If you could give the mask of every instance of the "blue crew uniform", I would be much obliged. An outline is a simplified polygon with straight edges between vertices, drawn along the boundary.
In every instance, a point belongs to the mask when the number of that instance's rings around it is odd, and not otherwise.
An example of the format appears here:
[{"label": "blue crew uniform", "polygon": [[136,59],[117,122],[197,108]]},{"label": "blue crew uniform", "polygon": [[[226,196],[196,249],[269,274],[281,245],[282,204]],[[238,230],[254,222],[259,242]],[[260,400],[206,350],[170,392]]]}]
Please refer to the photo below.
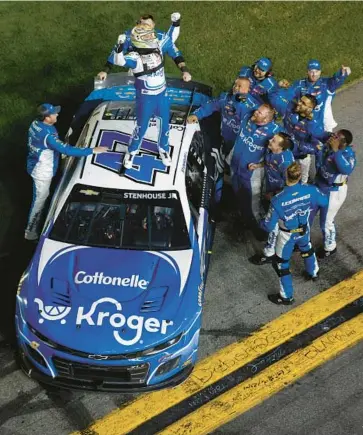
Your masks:
[{"label": "blue crew uniform", "polygon": [[293,153],[296,160],[300,163],[302,170],[302,183],[307,183],[309,174],[310,164],[310,156],[319,154],[320,140],[323,140],[326,136],[323,126],[320,122],[314,119],[314,118],[310,120],[294,112],[295,104],[294,102],[290,102],[286,107],[285,115],[283,121],[285,131],[290,135],[293,141],[294,145]]},{"label": "blue crew uniform", "polygon": [[348,76],[344,74],[339,70],[331,77],[323,77],[318,79],[315,83],[310,82],[308,78],[301,79],[294,82],[291,87],[291,99],[295,98],[299,99],[306,94],[314,95],[317,100],[317,105],[314,109],[314,117],[318,122],[322,123],[327,131],[331,131],[336,125],[331,112],[331,104],[337,89],[343,85]]},{"label": "blue crew uniform", "polygon": [[[333,151],[328,145],[324,145],[321,155],[321,159],[315,182],[319,189],[328,196],[328,204],[320,210],[320,226],[323,235],[324,249],[328,253],[336,250],[336,230],[334,221],[337,214],[346,199],[348,187],[348,176],[351,175],[356,165],[356,158],[355,153],[352,147],[348,146],[343,150]],[[310,221],[312,222],[317,209],[311,215]]]},{"label": "blue crew uniform", "polygon": [[[229,154],[233,147],[243,118],[249,114],[250,114],[260,106],[259,102],[249,94],[241,96],[240,102],[236,100],[236,96],[231,91],[222,93],[218,97],[211,100],[204,104],[192,113],[200,120],[209,116],[215,112],[220,112],[221,116],[221,135],[223,139],[223,146],[222,148],[223,158]],[[217,181],[215,199],[217,203],[220,201],[222,193],[223,183],[223,167],[219,168],[220,175]]]},{"label": "blue crew uniform", "polygon": [[259,220],[260,216],[260,198],[262,185],[263,169],[259,168],[251,171],[248,167],[250,163],[259,163],[263,161],[268,142],[275,134],[282,130],[281,128],[274,120],[264,125],[258,125],[252,121],[250,117],[245,117],[242,122],[240,132],[236,140],[232,154],[231,160],[232,186],[236,194],[241,197],[241,204],[243,204],[243,212],[247,220]]},{"label": "blue crew uniform", "polygon": [[273,92],[278,88],[278,84],[276,80],[272,75],[268,75],[260,81],[254,76],[254,72],[253,67],[243,66],[239,72],[239,77],[245,77],[249,79],[251,83],[250,94],[258,100],[261,105],[269,100],[269,95]]},{"label": "blue crew uniform", "polygon": [[324,126],[324,130],[331,131],[337,125],[334,120],[331,109],[331,104],[337,89],[343,85],[348,76],[339,70],[331,77],[325,77],[319,78],[316,82],[312,82],[307,78],[294,81],[290,88],[284,89],[275,89],[270,97],[272,104],[280,114],[284,112],[284,107],[290,102],[295,99],[298,100],[303,96],[309,94],[314,96],[317,101],[317,106],[315,107],[313,112],[315,121]]},{"label": "blue crew uniform", "polygon": [[[265,178],[265,189],[266,193],[271,193],[275,194],[284,188],[286,180],[286,170],[289,165],[294,162],[294,156],[290,149],[285,150],[280,153],[274,153],[269,149],[267,149],[264,160]],[[275,253],[275,248],[278,231],[278,227],[277,224],[273,231],[269,232],[268,238],[263,250],[263,255],[266,257],[272,257]]]},{"label": "blue crew uniform", "polygon": [[326,206],[328,201],[326,196],[319,191],[315,186],[298,183],[291,186],[286,186],[282,191],[272,198],[269,211],[265,218],[260,224],[263,230],[270,232],[279,224],[279,229],[277,237],[275,261],[273,265],[280,279],[280,293],[281,297],[288,300],[292,300],[293,296],[293,286],[291,273],[289,267],[290,259],[295,245],[298,246],[305,263],[305,268],[308,274],[312,277],[316,277],[318,273],[319,269],[315,253],[310,240],[310,234],[309,217],[311,209]]},{"label": "blue crew uniform", "polygon": [[61,141],[58,136],[58,133],[54,125],[47,124],[39,120],[34,120],[29,128],[28,139],[27,173],[33,178],[33,197],[25,233],[25,238],[29,240],[34,240],[38,238],[38,229],[42,214],[45,202],[49,195],[49,191],[52,179],[56,172],[58,167],[60,154],[64,154],[70,156],[80,157],[87,156],[93,153],[93,149],[87,148],[77,148],[69,145]]},{"label": "blue crew uniform", "polygon": [[229,154],[234,144],[239,131],[242,120],[246,115],[250,114],[260,106],[259,102],[249,94],[245,96],[239,101],[236,100],[236,96],[231,92],[227,93],[225,92],[220,94],[220,96],[205,103],[195,111],[193,113],[200,120],[209,116],[214,112],[220,112],[221,116],[221,135],[224,141],[223,151],[225,155]]},{"label": "blue crew uniform", "polygon": [[264,160],[265,175],[266,187],[266,192],[270,192],[275,193],[283,189],[285,185],[286,177],[286,170],[289,165],[294,162],[294,158],[293,153],[289,150],[285,150],[280,153],[274,153],[269,149],[267,149]]}]

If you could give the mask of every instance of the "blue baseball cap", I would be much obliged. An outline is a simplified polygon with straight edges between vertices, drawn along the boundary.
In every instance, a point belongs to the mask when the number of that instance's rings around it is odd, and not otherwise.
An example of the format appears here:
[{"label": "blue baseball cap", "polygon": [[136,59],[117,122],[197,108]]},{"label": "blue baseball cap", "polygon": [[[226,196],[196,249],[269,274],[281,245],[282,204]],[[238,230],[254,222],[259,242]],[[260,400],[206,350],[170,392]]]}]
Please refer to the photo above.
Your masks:
[{"label": "blue baseball cap", "polygon": [[272,67],[272,63],[271,59],[267,58],[268,57],[263,57],[258,60],[255,65],[260,69],[260,70],[265,72],[270,70]]},{"label": "blue baseball cap", "polygon": [[319,61],[315,59],[310,59],[312,60],[309,60],[307,67],[308,70],[313,70],[313,69],[317,70],[321,70],[321,65]]},{"label": "blue baseball cap", "polygon": [[61,111],[61,106],[53,106],[52,104],[46,103],[44,103],[39,106],[38,107],[38,112],[41,116],[45,117],[46,116],[57,114]]}]

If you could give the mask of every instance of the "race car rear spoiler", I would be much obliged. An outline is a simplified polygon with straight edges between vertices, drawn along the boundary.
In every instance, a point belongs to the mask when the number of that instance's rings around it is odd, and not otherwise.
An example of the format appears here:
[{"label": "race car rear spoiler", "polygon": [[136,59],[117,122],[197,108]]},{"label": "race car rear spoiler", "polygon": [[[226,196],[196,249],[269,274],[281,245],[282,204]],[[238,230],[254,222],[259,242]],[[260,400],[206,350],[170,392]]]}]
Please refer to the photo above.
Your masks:
[{"label": "race car rear spoiler", "polygon": [[[134,77],[125,72],[123,73],[109,74],[105,80],[100,80],[96,77],[94,80],[94,90],[85,101],[96,99],[102,96],[104,100],[126,100],[130,101],[135,99]],[[195,81],[185,82],[179,78],[167,76],[167,82],[168,94],[171,104],[183,105],[191,103],[191,97],[193,97],[193,104],[198,106],[212,97],[212,88],[205,84]]]}]

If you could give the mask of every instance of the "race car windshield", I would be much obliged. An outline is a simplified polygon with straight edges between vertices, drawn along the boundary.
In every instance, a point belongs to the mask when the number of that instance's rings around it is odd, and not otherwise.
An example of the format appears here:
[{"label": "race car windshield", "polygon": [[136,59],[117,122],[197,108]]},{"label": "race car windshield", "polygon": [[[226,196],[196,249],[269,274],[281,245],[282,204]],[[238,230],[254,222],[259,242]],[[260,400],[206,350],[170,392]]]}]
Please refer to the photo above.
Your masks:
[{"label": "race car windshield", "polygon": [[189,237],[178,193],[174,192],[161,192],[125,191],[113,189],[97,188],[80,185],[76,185],[68,198],[55,222],[49,238],[53,240],[80,245],[111,248],[145,250],[175,250],[190,249]]}]

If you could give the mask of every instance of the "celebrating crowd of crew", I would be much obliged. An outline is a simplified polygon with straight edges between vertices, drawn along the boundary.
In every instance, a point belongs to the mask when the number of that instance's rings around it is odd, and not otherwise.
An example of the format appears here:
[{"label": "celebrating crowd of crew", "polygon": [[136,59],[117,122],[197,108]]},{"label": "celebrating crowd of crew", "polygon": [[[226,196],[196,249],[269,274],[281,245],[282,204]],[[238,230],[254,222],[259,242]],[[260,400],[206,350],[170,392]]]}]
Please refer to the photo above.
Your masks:
[{"label": "celebrating crowd of crew", "polygon": [[[336,125],[332,113],[331,103],[337,90],[351,73],[350,67],[344,66],[331,77],[321,77],[321,64],[316,58],[309,61],[307,67],[307,77],[291,84],[284,80],[277,82],[272,73],[272,60],[264,56],[251,66],[243,66],[231,90],[201,106],[187,120],[192,124],[216,111],[221,113],[221,133],[223,140],[222,154],[230,167],[232,186],[237,199],[243,224],[252,228],[258,238],[262,230],[269,234],[262,254],[257,254],[249,259],[254,265],[272,264],[280,279],[280,293],[268,295],[271,302],[287,305],[293,303],[292,278],[288,263],[296,246],[304,259],[307,279],[317,280],[319,268],[315,252],[310,242],[310,226],[316,213],[320,209],[320,224],[323,236],[323,246],[317,257],[326,258],[336,253],[336,232],[334,220],[346,197],[348,176],[352,173],[356,163],[355,154],[351,146],[352,136],[350,131],[344,129],[332,132]],[[315,178],[308,184],[312,155],[315,159]],[[266,200],[271,203],[266,214],[263,206]]]},{"label": "celebrating crowd of crew", "polygon": [[[230,171],[233,190],[236,195],[243,224],[253,228],[258,234],[262,231],[268,232],[268,237],[262,254],[257,254],[250,259],[255,265],[272,264],[280,278],[280,293],[269,295],[270,301],[279,304],[292,304],[293,290],[289,262],[295,247],[299,249],[304,260],[308,279],[317,280],[319,269],[316,256],[310,240],[310,226],[317,211],[320,210],[320,224],[323,236],[323,248],[317,254],[323,259],[336,253],[336,233],[334,220],[347,195],[347,180],[356,163],[351,131],[344,129],[331,133],[336,126],[332,113],[331,104],[337,90],[351,73],[350,67],[344,66],[331,77],[321,77],[321,63],[315,59],[308,61],[307,77],[289,84],[286,79],[277,82],[272,71],[272,60],[263,56],[251,66],[242,66],[231,90],[204,104],[188,117],[187,123],[195,123],[217,111],[221,116],[222,155]],[[123,160],[124,169],[131,168],[152,116],[160,119],[160,129],[158,147],[161,160],[168,167],[171,163],[168,140],[170,106],[167,91],[164,68],[164,55],[169,55],[181,71],[183,80],[190,81],[191,77],[182,54],[174,44],[180,33],[180,13],[172,13],[172,24],[167,33],[155,30],[155,22],[151,15],[141,16],[135,28],[120,35],[103,69],[97,77],[104,81],[113,65],[129,68],[135,78],[136,100],[136,124],[128,151]],[[54,126],[60,108],[45,104],[40,109],[40,118],[30,129],[28,171],[34,181],[33,203],[25,236],[29,239],[37,239],[39,219],[55,169],[49,170],[49,152],[53,153],[52,161],[58,158],[59,153],[81,156],[91,152],[106,152],[102,147],[74,152],[72,147],[60,141]],[[315,162],[315,178],[308,184],[312,155]],[[267,213],[263,213],[263,203],[267,200],[270,204]],[[46,159],[40,157],[45,150]],[[216,194],[219,201],[221,189]]]}]

